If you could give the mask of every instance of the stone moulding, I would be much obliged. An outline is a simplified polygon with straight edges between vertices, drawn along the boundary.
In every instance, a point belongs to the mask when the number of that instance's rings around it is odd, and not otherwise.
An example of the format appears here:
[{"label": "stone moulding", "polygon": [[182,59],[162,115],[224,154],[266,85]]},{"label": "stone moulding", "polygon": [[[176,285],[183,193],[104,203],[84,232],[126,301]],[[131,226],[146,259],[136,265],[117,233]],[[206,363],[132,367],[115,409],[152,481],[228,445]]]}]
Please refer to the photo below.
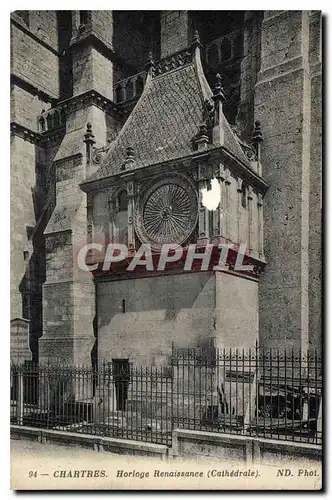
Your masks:
[{"label": "stone moulding", "polygon": [[34,144],[36,144],[40,142],[41,138],[41,134],[37,133],[39,132],[34,132],[26,127],[23,126],[13,121],[10,125],[10,129],[12,137],[13,136],[17,136]]}]

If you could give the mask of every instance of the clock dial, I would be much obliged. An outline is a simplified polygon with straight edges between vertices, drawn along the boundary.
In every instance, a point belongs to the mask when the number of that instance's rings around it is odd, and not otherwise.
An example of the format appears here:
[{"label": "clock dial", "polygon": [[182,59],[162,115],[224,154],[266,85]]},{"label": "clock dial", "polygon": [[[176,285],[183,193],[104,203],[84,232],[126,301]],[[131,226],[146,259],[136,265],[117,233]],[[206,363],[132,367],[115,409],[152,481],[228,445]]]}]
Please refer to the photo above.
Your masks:
[{"label": "clock dial", "polygon": [[197,213],[198,205],[196,192],[190,181],[183,177],[177,176],[167,178],[159,179],[149,185],[142,195],[137,208],[136,229],[139,236],[142,241],[156,246],[166,243],[175,243],[180,244],[187,240],[195,227],[197,220]]}]

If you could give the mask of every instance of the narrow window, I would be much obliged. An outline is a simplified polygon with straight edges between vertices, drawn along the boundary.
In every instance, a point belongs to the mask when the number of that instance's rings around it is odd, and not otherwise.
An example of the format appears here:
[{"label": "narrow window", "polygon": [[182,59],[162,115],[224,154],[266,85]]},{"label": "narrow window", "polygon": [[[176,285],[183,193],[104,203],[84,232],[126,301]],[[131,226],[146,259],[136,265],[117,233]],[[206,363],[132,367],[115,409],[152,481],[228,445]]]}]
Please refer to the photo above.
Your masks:
[{"label": "narrow window", "polygon": [[125,313],[126,311],[126,306],[125,299],[122,299],[122,313]]},{"label": "narrow window", "polygon": [[116,86],[115,91],[115,101],[118,103],[123,101],[124,97],[124,90],[123,88],[120,84]]},{"label": "narrow window", "polygon": [[135,83],[135,93],[136,95],[140,95],[142,93],[144,86],[144,82],[142,77],[140,76],[138,76]]},{"label": "narrow window", "polygon": [[39,124],[40,130],[41,133],[45,132],[45,121],[43,117],[42,116],[39,120]]},{"label": "narrow window", "polygon": [[47,117],[47,126],[48,130],[51,130],[53,127],[53,119],[51,114],[48,114]]},{"label": "narrow window", "polygon": [[66,121],[66,117],[65,110],[62,108],[60,112],[60,120],[63,125]]},{"label": "narrow window", "polygon": [[113,379],[115,384],[116,400],[116,409],[119,411],[126,411],[126,404],[128,396],[128,390],[130,379],[130,370],[129,359],[112,359],[112,369]]},{"label": "narrow window", "polygon": [[242,183],[241,199],[241,203],[243,208],[247,208],[247,187],[245,183]]},{"label": "narrow window", "polygon": [[114,223],[116,230],[116,234],[117,242],[125,244],[127,243],[128,235],[128,203],[127,194],[125,190],[120,192],[115,201],[115,210]]},{"label": "narrow window", "polygon": [[118,197],[118,208],[120,212],[123,211],[127,211],[128,204],[127,195],[126,191],[122,190],[124,191],[121,191]]},{"label": "narrow window", "polygon": [[57,111],[55,111],[54,116],[54,127],[59,127],[60,125],[60,117]]},{"label": "narrow window", "polygon": [[126,85],[126,100],[132,99],[133,97],[133,95],[134,89],[132,80],[129,80]]}]

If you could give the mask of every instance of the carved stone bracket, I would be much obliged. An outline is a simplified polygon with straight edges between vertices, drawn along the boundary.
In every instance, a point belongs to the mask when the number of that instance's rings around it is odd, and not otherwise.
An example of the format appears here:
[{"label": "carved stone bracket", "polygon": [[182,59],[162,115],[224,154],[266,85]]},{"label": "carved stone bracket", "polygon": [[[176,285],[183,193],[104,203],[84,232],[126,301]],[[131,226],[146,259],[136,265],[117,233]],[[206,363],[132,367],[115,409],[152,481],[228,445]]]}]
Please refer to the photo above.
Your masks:
[{"label": "carved stone bracket", "polygon": [[110,141],[107,145],[97,148],[98,147],[93,147],[91,155],[91,159],[92,163],[96,164],[100,164],[105,154],[109,149],[111,145]]}]

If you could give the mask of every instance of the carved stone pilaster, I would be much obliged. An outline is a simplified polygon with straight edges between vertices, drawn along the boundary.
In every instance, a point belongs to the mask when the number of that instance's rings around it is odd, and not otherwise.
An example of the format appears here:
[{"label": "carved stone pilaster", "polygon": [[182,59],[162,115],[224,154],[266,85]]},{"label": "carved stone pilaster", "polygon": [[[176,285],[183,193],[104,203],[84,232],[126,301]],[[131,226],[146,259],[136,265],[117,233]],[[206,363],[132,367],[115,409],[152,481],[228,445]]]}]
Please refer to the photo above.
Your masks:
[{"label": "carved stone pilaster", "polygon": [[247,198],[248,202],[248,247],[250,252],[252,252],[253,248],[253,237],[252,216],[252,206],[253,194],[253,190],[252,186],[248,186],[248,194]]},{"label": "carved stone pilaster", "polygon": [[96,141],[94,139],[95,137],[92,131],[92,126],[90,122],[88,122],[86,128],[86,133],[84,136],[84,141],[83,141],[86,145],[86,164],[89,165],[91,161],[91,158],[92,148]]},{"label": "carved stone pilaster", "polygon": [[259,257],[263,260],[265,260],[264,252],[264,248],[263,227],[263,199],[262,195],[258,192],[258,199],[257,203],[258,211],[258,249]]},{"label": "carved stone pilaster", "polygon": [[114,241],[114,197],[113,199],[114,193],[114,189],[109,189],[107,192],[108,213],[108,225],[109,241],[112,242]]},{"label": "carved stone pilaster", "polygon": [[203,205],[202,200],[202,189],[206,189],[208,180],[207,173],[207,165],[199,165],[198,170],[198,176],[199,198],[199,212],[198,235],[198,239],[209,239],[210,235],[209,234],[209,216],[207,208]]},{"label": "carved stone pilaster", "polygon": [[240,179],[239,177],[237,180],[237,189],[236,208],[236,215],[237,235],[237,242],[240,242],[241,237],[240,230],[241,207],[241,198],[243,186],[241,177]]},{"label": "carved stone pilaster", "polygon": [[93,198],[90,192],[87,195],[87,243],[91,243],[92,241],[93,227]]},{"label": "carved stone pilaster", "polygon": [[223,207],[224,213],[223,212],[224,222],[224,229],[223,234],[226,239],[230,239],[230,185],[231,183],[230,178],[230,174],[229,169],[225,168],[223,169],[224,175],[223,173],[224,183],[223,181],[224,189],[224,203]]},{"label": "carved stone pilaster", "polygon": [[213,215],[213,235],[211,236],[221,236],[221,183],[220,179],[216,177],[217,180],[219,185],[220,191],[220,195],[218,207],[214,210]]},{"label": "carved stone pilaster", "polygon": [[218,208],[217,207],[218,216],[219,236],[223,236],[225,238],[229,237],[227,230],[228,222],[227,224],[228,211],[227,196],[226,191],[228,188],[226,185],[226,181],[229,181],[229,172],[223,163],[218,163],[214,169],[214,176],[218,179],[220,187],[220,202]]},{"label": "carved stone pilaster", "polygon": [[222,105],[225,101],[225,96],[221,84],[221,78],[220,74],[216,74],[216,82],[215,86],[213,90],[213,94],[212,98],[214,102],[213,126],[212,133],[212,140],[213,144],[217,144],[224,145],[224,131],[222,123]]},{"label": "carved stone pilaster", "polygon": [[135,241],[134,218],[135,208],[134,185],[134,180],[132,179],[128,179],[126,183],[128,202],[128,248],[130,249],[134,249],[135,247]]}]

